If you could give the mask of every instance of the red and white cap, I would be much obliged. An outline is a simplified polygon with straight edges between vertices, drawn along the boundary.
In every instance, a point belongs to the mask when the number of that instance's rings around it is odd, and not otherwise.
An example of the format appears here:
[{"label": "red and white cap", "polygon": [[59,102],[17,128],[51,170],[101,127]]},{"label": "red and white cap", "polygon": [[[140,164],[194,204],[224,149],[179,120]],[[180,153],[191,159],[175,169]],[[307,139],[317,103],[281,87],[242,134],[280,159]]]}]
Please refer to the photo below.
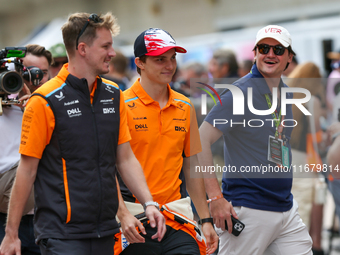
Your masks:
[{"label": "red and white cap", "polygon": [[139,57],[143,55],[154,56],[158,56],[175,47],[176,52],[183,53],[187,52],[183,47],[177,46],[175,41],[171,35],[167,31],[157,28],[151,28],[146,30],[139,35],[135,41],[134,46],[134,53],[135,57]]},{"label": "red and white cap", "polygon": [[287,47],[292,45],[292,41],[291,36],[287,30],[287,29],[284,28],[280,26],[274,25],[269,25],[259,30],[257,34],[256,39],[255,45],[257,45],[258,42],[265,38],[272,38],[276,40],[285,47],[287,48]]}]

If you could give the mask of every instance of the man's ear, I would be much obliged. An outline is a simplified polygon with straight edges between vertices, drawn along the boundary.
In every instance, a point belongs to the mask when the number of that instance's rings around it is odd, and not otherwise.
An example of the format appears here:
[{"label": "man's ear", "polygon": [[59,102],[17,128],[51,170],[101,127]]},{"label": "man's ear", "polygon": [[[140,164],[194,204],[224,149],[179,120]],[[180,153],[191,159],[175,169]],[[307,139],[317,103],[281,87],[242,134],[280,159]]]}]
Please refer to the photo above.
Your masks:
[{"label": "man's ear", "polygon": [[144,67],[145,63],[143,61],[142,62],[138,56],[136,59],[135,57],[135,62],[136,66],[140,68],[142,70],[144,70]]},{"label": "man's ear", "polygon": [[292,54],[294,53],[289,52],[288,64],[289,63],[291,63],[294,55]]},{"label": "man's ear", "polygon": [[87,46],[84,42],[80,42],[78,45],[78,51],[77,49],[78,53],[82,56],[85,56],[86,54],[86,46]]}]

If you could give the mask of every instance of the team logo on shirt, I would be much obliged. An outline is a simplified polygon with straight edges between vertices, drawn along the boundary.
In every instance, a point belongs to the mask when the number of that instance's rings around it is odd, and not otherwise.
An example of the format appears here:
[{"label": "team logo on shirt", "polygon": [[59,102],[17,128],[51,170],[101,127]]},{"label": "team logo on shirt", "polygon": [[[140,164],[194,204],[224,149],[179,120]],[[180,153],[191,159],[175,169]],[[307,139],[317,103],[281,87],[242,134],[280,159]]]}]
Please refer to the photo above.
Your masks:
[{"label": "team logo on shirt", "polygon": [[107,85],[105,89],[107,91],[111,93],[114,93],[114,89],[113,91],[112,86]]},{"label": "team logo on shirt", "polygon": [[64,102],[64,106],[72,105],[75,104],[79,103],[79,100],[75,100],[68,102]]},{"label": "team logo on shirt", "polygon": [[59,101],[60,101],[66,97],[64,96],[62,90],[59,95],[55,95],[55,96],[58,100]]},{"label": "team logo on shirt", "polygon": [[137,107],[134,101],[132,104],[128,104],[128,107],[131,109],[135,109]]},{"label": "team logo on shirt", "polygon": [[186,120],[186,118],[173,118],[174,121],[181,122],[185,122]]},{"label": "team logo on shirt", "polygon": [[179,105],[175,107],[180,110],[185,111],[185,109],[183,109],[183,104],[179,104]]},{"label": "team logo on shirt", "polygon": [[186,128],[184,127],[179,126],[175,126],[175,131],[183,132],[187,132]]},{"label": "team logo on shirt", "polygon": [[142,120],[143,118],[143,120],[148,118],[146,117],[133,117],[133,120]]},{"label": "team logo on shirt", "polygon": [[113,104],[114,98],[109,98],[111,99],[104,99],[100,100],[100,103],[105,104],[103,105],[108,104]]},{"label": "team logo on shirt", "polygon": [[148,131],[148,127],[147,124],[136,124],[135,126],[135,130],[138,131]]},{"label": "team logo on shirt", "polygon": [[79,108],[75,108],[73,109],[67,110],[68,115],[70,118],[75,117],[81,116],[82,114]]},{"label": "team logo on shirt", "polygon": [[104,114],[108,114],[115,113],[115,109],[113,107],[111,108],[103,108],[103,112]]}]

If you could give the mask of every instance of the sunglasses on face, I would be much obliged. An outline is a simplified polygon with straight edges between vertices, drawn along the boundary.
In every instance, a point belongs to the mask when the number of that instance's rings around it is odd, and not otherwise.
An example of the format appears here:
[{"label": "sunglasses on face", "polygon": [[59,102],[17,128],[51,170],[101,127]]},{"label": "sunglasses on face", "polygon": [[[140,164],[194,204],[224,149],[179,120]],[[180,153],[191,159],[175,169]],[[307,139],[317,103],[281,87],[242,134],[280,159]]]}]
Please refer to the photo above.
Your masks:
[{"label": "sunglasses on face", "polygon": [[100,17],[96,14],[95,13],[91,14],[86,22],[83,27],[78,36],[76,40],[76,49],[77,51],[78,47],[79,42],[78,44],[79,39],[84,32],[88,25],[90,21],[90,20],[94,22],[95,23],[99,23],[103,21],[103,19],[99,18]]},{"label": "sunglasses on face", "polygon": [[274,48],[273,49],[274,54],[280,56],[284,54],[286,49],[284,46],[280,45],[276,45],[274,46],[266,44],[258,44],[257,47],[260,53],[263,54],[268,54],[268,53],[270,50],[270,48]]}]

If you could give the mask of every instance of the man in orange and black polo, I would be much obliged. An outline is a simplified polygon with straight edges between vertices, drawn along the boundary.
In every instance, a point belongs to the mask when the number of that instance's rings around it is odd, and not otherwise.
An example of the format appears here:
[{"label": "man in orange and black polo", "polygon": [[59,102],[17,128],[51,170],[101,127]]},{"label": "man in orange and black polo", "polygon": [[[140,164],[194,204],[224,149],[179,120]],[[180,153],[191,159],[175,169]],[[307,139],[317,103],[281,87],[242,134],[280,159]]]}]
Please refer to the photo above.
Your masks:
[{"label": "man in orange and black polo", "polygon": [[[115,54],[112,44],[112,35],[118,32],[115,17],[110,13],[103,15],[76,13],[71,15],[62,28],[64,42],[69,56],[69,64],[65,64],[57,76],[35,91],[28,103],[23,117],[20,153],[22,154],[11,196],[5,237],[0,245],[0,255],[20,254],[20,241],[18,237],[18,228],[24,206],[34,182],[35,200],[35,209],[34,226],[36,240],[43,255],[95,255],[100,254],[113,255],[114,236],[119,230],[115,217],[119,204],[116,180],[117,166],[123,179],[143,203],[153,203],[152,197],[149,191],[141,168],[130,147],[129,140],[131,139],[127,125],[126,110],[122,94],[117,85],[98,76],[109,72],[109,62]],[[161,240],[166,230],[164,216],[153,206],[145,206],[145,213],[152,225],[157,225],[159,231],[155,237]],[[139,183],[138,187],[133,183]]]},{"label": "man in orange and black polo", "polygon": [[[175,41],[169,33],[160,29],[152,28],[145,31],[138,36],[134,44],[135,62],[141,78],[136,81],[130,89],[124,91],[124,95],[127,111],[129,129],[132,137],[131,144],[132,149],[142,166],[148,186],[155,201],[161,205],[161,210],[166,219],[167,230],[166,234],[161,242],[156,242],[151,238],[151,234],[142,235],[146,242],[130,244],[121,254],[138,254],[142,249],[144,254],[201,254],[212,253],[217,247],[218,238],[210,221],[204,186],[202,178],[190,178],[190,162],[198,162],[196,154],[201,151],[201,147],[195,111],[193,106],[188,98],[172,90],[169,85],[176,69],[176,52],[185,53],[185,49],[176,45]],[[178,220],[178,215],[183,215],[182,211],[169,209],[171,205],[186,197],[186,192],[183,178],[200,217],[206,219],[203,224],[202,229],[207,242],[207,247],[190,224],[186,224]],[[138,202],[132,194],[121,184],[122,195],[125,201]],[[127,235],[131,236],[128,230]]]}]

